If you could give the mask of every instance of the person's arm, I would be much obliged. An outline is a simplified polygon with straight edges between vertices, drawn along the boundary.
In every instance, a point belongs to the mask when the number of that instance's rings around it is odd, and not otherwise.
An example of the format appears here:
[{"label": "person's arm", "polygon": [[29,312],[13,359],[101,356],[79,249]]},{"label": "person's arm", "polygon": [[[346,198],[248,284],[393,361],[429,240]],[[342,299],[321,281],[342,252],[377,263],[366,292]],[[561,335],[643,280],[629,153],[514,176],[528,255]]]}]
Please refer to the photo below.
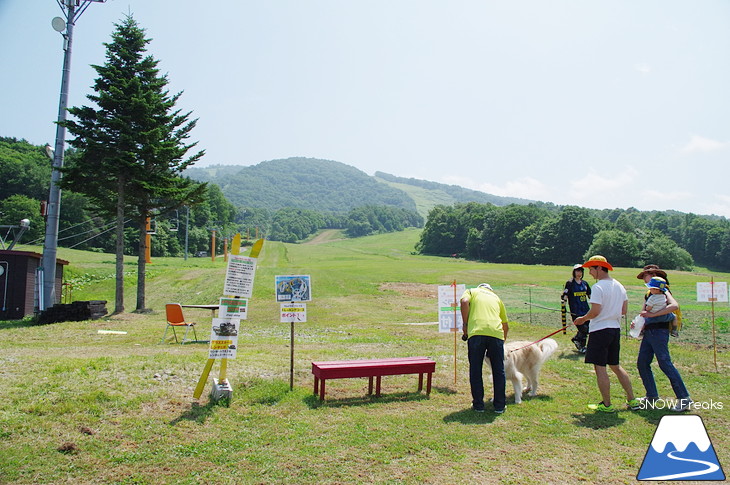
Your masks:
[{"label": "person's arm", "polygon": [[504,337],[504,341],[506,341],[508,336],[509,328],[508,322],[504,321],[505,322],[502,322]]},{"label": "person's arm", "polygon": [[468,337],[468,319],[469,315],[470,305],[469,299],[464,299],[460,300],[461,306],[460,306],[463,324],[462,326],[463,334],[464,336]]},{"label": "person's arm", "polygon": [[621,314],[622,316],[627,314],[628,308],[628,300],[624,300],[623,304],[622,305],[622,310]]},{"label": "person's arm", "polygon": [[[592,303],[589,311],[584,315],[577,318],[573,322],[576,326],[584,324],[587,321],[591,320],[600,314],[601,310],[601,304],[596,303]],[[626,305],[626,301],[624,305]]]},{"label": "person's arm", "polygon": [[671,294],[672,293],[666,292],[667,306],[664,308],[655,312],[651,312],[645,305],[645,309],[640,314],[640,316],[645,317],[655,317],[668,314],[676,311],[679,307],[677,302]]}]

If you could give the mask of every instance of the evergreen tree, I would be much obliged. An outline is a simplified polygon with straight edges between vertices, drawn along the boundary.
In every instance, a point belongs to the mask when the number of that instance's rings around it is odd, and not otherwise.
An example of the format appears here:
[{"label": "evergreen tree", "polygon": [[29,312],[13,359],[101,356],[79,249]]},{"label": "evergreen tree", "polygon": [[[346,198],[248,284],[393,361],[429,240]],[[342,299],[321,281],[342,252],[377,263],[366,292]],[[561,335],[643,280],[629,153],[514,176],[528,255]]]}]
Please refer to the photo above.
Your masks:
[{"label": "evergreen tree", "polygon": [[97,107],[73,107],[68,110],[75,119],[64,122],[68,131],[76,137],[69,143],[79,150],[79,156],[64,171],[62,186],[84,194],[92,200],[99,212],[117,217],[115,314],[123,311],[123,291],[124,223],[127,216],[135,220],[139,231],[137,293],[137,311],[145,310],[145,283],[146,219],[156,213],[199,202],[205,194],[206,186],[182,177],[181,172],[202,157],[204,152],[200,151],[186,158],[186,153],[198,143],[185,143],[198,120],[189,120],[190,113],[183,114],[174,108],[181,92],[171,96],[166,89],[169,80],[157,70],[158,61],[145,53],[150,39],[145,38],[144,31],[130,15],[115,27],[111,42],[106,44],[106,64],[92,66],[99,75],[93,86],[94,93],[87,96]]}]

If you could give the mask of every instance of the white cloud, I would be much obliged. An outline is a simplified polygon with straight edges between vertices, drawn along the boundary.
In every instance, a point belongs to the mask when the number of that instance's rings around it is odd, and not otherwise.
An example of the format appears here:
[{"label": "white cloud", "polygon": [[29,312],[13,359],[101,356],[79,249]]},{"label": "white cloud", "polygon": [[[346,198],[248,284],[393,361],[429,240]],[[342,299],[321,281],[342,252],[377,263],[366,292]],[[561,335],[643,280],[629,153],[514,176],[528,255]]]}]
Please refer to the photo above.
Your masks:
[{"label": "white cloud", "polygon": [[648,64],[644,63],[638,63],[634,65],[634,69],[643,75],[647,75],[651,73],[652,69]]},{"label": "white cloud", "polygon": [[704,214],[714,214],[730,218],[730,196],[715,194],[707,197],[707,200],[702,200],[699,206],[700,210],[695,213]]},{"label": "white cloud", "polygon": [[[617,193],[623,195],[625,192],[635,190],[631,187],[639,180],[639,174],[638,170],[630,166],[618,171],[607,171],[600,174],[592,170],[582,178],[571,181],[571,195],[580,200],[589,200],[593,197],[599,197],[603,199],[607,195],[611,195]],[[620,200],[626,197],[619,197]]]},{"label": "white cloud", "polygon": [[697,135],[693,135],[688,143],[681,149],[681,153],[688,154],[702,152],[708,152],[722,149],[726,147],[730,144],[714,140]]},{"label": "white cloud", "polygon": [[461,177],[449,176],[444,178],[444,183],[457,185],[474,190],[476,190],[494,195],[506,197],[515,197],[541,201],[552,200],[552,195],[550,188],[542,182],[530,177],[526,177],[508,181],[500,185],[488,183],[480,183],[474,180]]}]

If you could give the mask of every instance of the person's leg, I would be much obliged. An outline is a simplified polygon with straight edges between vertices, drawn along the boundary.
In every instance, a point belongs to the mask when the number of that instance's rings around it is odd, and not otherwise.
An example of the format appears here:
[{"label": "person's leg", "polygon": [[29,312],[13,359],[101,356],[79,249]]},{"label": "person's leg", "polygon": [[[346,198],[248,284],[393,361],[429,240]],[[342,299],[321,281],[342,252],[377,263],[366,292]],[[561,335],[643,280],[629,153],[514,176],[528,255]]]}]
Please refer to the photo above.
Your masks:
[{"label": "person's leg", "polygon": [[487,345],[485,336],[475,335],[468,338],[468,350],[469,370],[470,384],[473,401],[473,407],[476,409],[484,409],[483,365]]},{"label": "person's leg", "polygon": [[499,411],[504,410],[506,403],[506,379],[504,365],[504,344],[503,340],[493,337],[485,337],[488,339],[487,356],[489,357],[492,369],[492,374],[494,393],[493,400],[494,410]]},{"label": "person's leg", "polygon": [[607,329],[610,335],[610,341],[608,351],[607,363],[617,377],[627,396],[627,401],[634,401],[634,395],[632,385],[628,373],[619,365],[620,357],[620,348],[621,334],[619,328],[610,328],[612,329]]},{"label": "person's leg", "polygon": [[628,373],[619,365],[610,365],[611,369],[617,377],[625,392],[627,397],[627,401],[631,401],[634,399],[634,395],[632,385]]},{"label": "person's leg", "polygon": [[658,393],[651,366],[654,356],[654,331],[651,329],[646,329],[640,345],[637,360],[637,368],[643,384],[645,388],[647,398],[658,398]]},{"label": "person's leg", "polygon": [[689,394],[681,377],[678,371],[672,362],[668,347],[669,333],[669,329],[659,329],[654,331],[655,345],[655,351],[658,363],[661,370],[668,378],[677,399],[685,399],[689,398]]},{"label": "person's leg", "polygon": [[602,403],[607,407],[611,406],[610,389],[610,383],[606,368],[606,366],[594,365],[595,375],[596,373],[597,384],[602,397]]}]

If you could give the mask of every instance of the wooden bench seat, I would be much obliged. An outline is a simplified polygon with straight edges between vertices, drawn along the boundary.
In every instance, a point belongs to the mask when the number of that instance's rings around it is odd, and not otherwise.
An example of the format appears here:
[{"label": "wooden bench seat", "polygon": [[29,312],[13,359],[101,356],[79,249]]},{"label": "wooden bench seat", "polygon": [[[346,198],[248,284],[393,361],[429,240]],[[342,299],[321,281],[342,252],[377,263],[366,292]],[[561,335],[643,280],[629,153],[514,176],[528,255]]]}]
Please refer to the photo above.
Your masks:
[{"label": "wooden bench seat", "polygon": [[320,400],[324,400],[325,394],[325,383],[327,379],[332,379],[369,377],[368,395],[372,395],[373,387],[373,378],[376,378],[375,391],[376,398],[380,396],[382,376],[392,375],[419,374],[418,392],[423,389],[423,375],[427,373],[427,381],[426,394],[430,395],[432,380],[432,375],[435,370],[435,361],[425,357],[408,357],[404,358],[398,358],[359,360],[312,362],[312,372],[314,376],[314,395],[319,394]]}]

